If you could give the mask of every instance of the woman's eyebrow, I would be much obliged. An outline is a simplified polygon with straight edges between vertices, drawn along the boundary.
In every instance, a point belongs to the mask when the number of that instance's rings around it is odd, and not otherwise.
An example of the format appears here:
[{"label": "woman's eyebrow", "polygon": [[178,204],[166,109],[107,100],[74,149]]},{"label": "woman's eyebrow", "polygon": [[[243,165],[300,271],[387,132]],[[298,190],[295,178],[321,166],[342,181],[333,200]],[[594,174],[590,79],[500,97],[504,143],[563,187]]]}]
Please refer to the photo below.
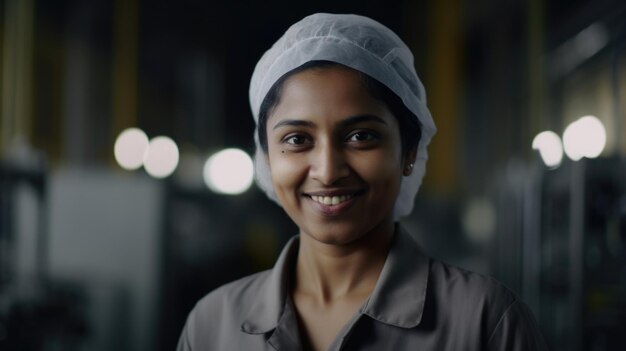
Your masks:
[{"label": "woman's eyebrow", "polygon": [[315,125],[312,122],[303,120],[287,119],[288,120],[283,120],[277,123],[272,129],[274,130],[280,127],[291,126],[296,126],[307,127],[311,128]]},{"label": "woman's eyebrow", "polygon": [[386,125],[387,125],[387,122],[383,119],[377,116],[373,115],[369,115],[365,114],[367,115],[361,115],[353,116],[339,122],[339,126],[343,128],[344,128],[351,125],[360,123],[365,122],[373,122],[380,123]]},{"label": "woman's eyebrow", "polygon": [[[358,115],[346,118],[338,123],[340,128],[344,128],[349,126],[355,124],[366,122],[373,122],[380,123],[385,125],[388,123],[380,117],[373,115],[365,115]],[[289,126],[307,127],[312,128],[314,127],[314,123],[309,121],[304,120],[292,119],[288,119],[278,122],[271,130],[276,130],[277,128]]]}]

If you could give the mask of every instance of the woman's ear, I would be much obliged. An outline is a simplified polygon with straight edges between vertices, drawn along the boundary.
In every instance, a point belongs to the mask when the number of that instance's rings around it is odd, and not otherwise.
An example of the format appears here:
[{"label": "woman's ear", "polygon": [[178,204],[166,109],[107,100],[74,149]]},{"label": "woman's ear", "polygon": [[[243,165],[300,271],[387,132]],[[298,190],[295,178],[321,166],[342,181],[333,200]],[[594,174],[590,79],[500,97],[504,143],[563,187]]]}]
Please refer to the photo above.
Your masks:
[{"label": "woman's ear", "polygon": [[417,148],[413,148],[405,154],[403,162],[403,174],[404,176],[408,176],[412,173],[416,159],[417,153]]}]

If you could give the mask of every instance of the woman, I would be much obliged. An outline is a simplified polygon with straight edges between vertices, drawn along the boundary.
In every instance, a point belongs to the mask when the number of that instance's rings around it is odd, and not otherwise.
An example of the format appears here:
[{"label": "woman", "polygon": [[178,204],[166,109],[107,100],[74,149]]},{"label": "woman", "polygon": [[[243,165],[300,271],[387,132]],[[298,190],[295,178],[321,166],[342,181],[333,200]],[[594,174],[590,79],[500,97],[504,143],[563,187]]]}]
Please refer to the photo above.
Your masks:
[{"label": "woman", "polygon": [[291,27],[258,62],[251,81],[250,100],[257,127],[255,138],[257,144],[256,165],[259,184],[273,200],[277,201],[299,228],[300,234],[288,242],[273,269],[250,276],[218,288],[199,301],[189,317],[180,339],[178,350],[482,350],[540,350],[546,348],[529,310],[514,294],[492,279],[456,268],[429,258],[422,253],[412,238],[396,225],[396,219],[409,213],[425,170],[426,148],[435,130],[426,102],[424,89],[413,68],[413,57],[406,45],[389,29],[368,18],[352,15],[317,14],[305,18]]}]

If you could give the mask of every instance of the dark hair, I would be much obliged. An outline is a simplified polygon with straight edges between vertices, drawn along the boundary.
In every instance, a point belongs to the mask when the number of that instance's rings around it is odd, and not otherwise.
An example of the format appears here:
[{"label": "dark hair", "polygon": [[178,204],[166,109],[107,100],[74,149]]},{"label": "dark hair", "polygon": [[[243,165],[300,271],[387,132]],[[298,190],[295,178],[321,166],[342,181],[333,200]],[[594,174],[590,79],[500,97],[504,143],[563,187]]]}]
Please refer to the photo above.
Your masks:
[{"label": "dark hair", "polygon": [[[396,118],[398,122],[401,140],[402,150],[403,156],[408,152],[417,148],[421,137],[421,124],[414,114],[405,106],[401,99],[386,86],[363,72],[357,71],[366,90],[376,99],[384,103]],[[339,67],[350,68],[344,65],[330,61],[314,60],[316,61],[310,61],[298,67],[287,73],[275,82],[266,95],[260,107],[258,123],[258,135],[260,144],[264,152],[268,152],[267,134],[266,129],[267,121],[274,108],[278,105],[280,98],[282,86],[287,79],[294,74],[310,69],[318,69],[332,67]]]}]

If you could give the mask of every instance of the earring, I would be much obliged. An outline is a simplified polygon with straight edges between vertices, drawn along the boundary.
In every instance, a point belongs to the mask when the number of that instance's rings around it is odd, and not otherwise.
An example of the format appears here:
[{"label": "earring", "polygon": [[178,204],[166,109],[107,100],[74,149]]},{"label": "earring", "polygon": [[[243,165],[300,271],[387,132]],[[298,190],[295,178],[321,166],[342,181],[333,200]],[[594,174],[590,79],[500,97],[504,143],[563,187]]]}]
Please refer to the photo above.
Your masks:
[{"label": "earring", "polygon": [[414,166],[414,165],[415,164],[412,163],[408,164],[405,168],[405,175],[410,175]]}]

